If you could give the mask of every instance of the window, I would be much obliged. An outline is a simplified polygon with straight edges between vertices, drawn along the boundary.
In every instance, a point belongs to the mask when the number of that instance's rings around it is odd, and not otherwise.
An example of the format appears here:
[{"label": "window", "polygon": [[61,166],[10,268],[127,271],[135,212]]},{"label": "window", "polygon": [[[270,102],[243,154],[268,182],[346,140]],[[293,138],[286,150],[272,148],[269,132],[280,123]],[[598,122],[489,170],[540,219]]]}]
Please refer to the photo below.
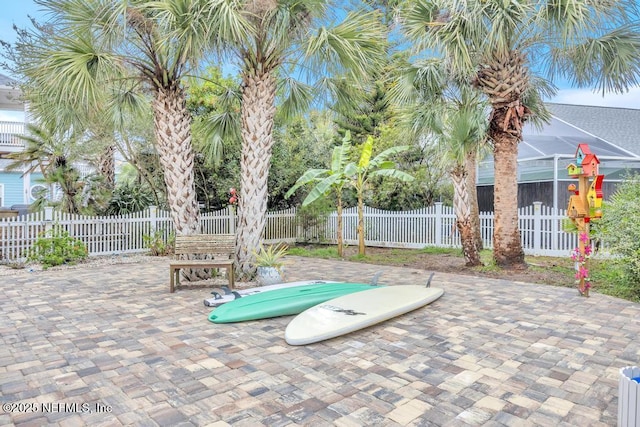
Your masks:
[{"label": "window", "polygon": [[45,185],[41,184],[36,184],[32,186],[31,187],[30,192],[30,196],[31,200],[35,200],[42,196],[47,197],[48,195],[48,189]]}]

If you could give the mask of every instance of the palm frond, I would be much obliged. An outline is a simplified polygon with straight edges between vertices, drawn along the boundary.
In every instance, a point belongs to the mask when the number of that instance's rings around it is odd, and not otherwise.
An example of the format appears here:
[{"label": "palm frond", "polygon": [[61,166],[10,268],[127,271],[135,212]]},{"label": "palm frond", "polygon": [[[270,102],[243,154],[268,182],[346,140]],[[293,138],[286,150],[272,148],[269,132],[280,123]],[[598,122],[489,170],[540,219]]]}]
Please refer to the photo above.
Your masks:
[{"label": "palm frond", "polygon": [[[242,2],[231,0],[207,0],[203,1],[185,0],[160,0],[152,2],[145,2],[140,5],[141,11],[153,17],[153,22],[157,22],[160,29],[158,36],[159,49],[172,64],[168,68],[174,70],[178,74],[181,67],[186,66],[189,62],[202,58],[204,53],[209,51],[213,48],[219,52],[230,43],[240,40],[245,40],[251,35],[252,28],[245,15]],[[193,62],[190,66],[194,67],[198,64]]]},{"label": "palm frond", "polygon": [[204,10],[206,10],[204,18],[210,23],[209,32],[210,40],[215,48],[220,53],[225,49],[228,43],[236,43],[248,39],[255,34],[255,28],[251,26],[250,22],[244,12],[245,1],[241,0],[205,0]]},{"label": "palm frond", "polygon": [[438,133],[442,126],[440,118],[438,114],[438,106],[442,105],[441,103],[433,104],[427,104],[418,102],[412,106],[408,106],[399,111],[400,120],[399,120],[401,128],[414,140],[419,139],[422,135],[434,132]]},{"label": "palm frond", "polygon": [[314,100],[314,87],[306,84],[298,80],[291,77],[280,80],[280,92],[284,100],[281,104],[279,112],[285,118],[290,118],[308,109]]},{"label": "palm frond", "polygon": [[544,99],[550,99],[557,93],[555,86],[549,81],[543,77],[533,75],[530,81],[530,87],[523,95],[523,104],[531,111],[531,115],[528,120],[538,129],[542,129],[542,127],[550,121],[551,115],[544,104]]},{"label": "palm frond", "polygon": [[99,105],[104,102],[104,90],[105,84],[112,80],[121,68],[119,60],[110,53],[97,50],[91,36],[84,34],[74,34],[70,37],[59,37],[55,44],[49,46],[41,52],[41,61],[37,61],[25,70],[26,74],[33,78],[34,84],[38,85],[41,91],[50,91],[57,94],[63,87],[66,97],[58,97],[60,104],[69,103],[82,109],[87,109],[94,105]]},{"label": "palm frond", "polygon": [[603,93],[609,92],[622,93],[632,86],[640,84],[640,24],[636,23],[616,28],[598,37],[588,38],[584,42],[564,49],[558,48],[553,51],[553,62],[555,66],[550,68],[553,74],[559,74],[567,76],[574,85],[581,87],[595,86],[597,90]]},{"label": "palm frond", "polygon": [[108,98],[108,104],[104,106],[107,111],[108,116],[112,118],[115,126],[121,129],[129,125],[132,117],[146,117],[150,112],[150,101],[147,93],[140,88],[131,81],[121,80],[119,85],[113,85],[111,94]]},{"label": "palm frond", "polygon": [[596,26],[595,17],[593,13],[593,7],[586,2],[566,2],[550,1],[543,3],[535,18],[534,25],[544,28],[550,33],[550,37],[554,37],[556,40],[564,42],[576,40],[577,38],[584,37],[590,30]]},{"label": "palm frond", "polygon": [[444,61],[438,58],[433,58],[425,60],[419,60],[414,63],[395,70],[395,79],[389,91],[389,98],[399,105],[410,105],[419,102],[429,102],[427,99],[435,100],[441,96],[451,78],[446,69]]},{"label": "palm frond", "polygon": [[413,66],[406,66],[396,70],[393,74],[392,79],[392,83],[387,95],[390,100],[397,105],[404,106],[415,104],[419,96],[419,94],[415,86],[417,72],[417,68]]},{"label": "palm frond", "polygon": [[327,101],[331,101],[333,104],[332,110],[339,111],[343,109],[348,109],[355,108],[354,99],[357,99],[362,89],[361,83],[366,79],[354,80],[348,76],[341,75],[331,76],[322,77],[315,82],[314,87],[314,91],[317,95],[317,100]]},{"label": "palm frond", "polygon": [[503,55],[517,47],[517,45],[520,40],[520,32],[527,28],[529,19],[531,20],[535,10],[535,2],[517,1],[489,1],[485,2],[480,2],[480,9],[476,11],[472,11],[472,15],[484,17],[484,22],[490,22],[487,33],[483,35],[481,30],[473,36],[477,40],[478,36],[485,36],[483,44],[489,51]]},{"label": "palm frond", "polygon": [[352,73],[356,78],[366,76],[372,70],[378,70],[385,60],[386,42],[386,36],[385,31],[379,20],[376,12],[367,12],[363,13],[349,12],[341,23],[332,27],[321,27],[312,35],[305,40],[304,57],[314,71],[320,75],[333,75],[337,73]]},{"label": "palm frond", "polygon": [[442,27],[446,22],[439,4],[432,1],[419,0],[403,2],[398,10],[399,14],[399,18],[404,34],[413,44],[413,51],[418,52],[425,50],[430,50],[434,45],[434,39],[433,34],[437,28]]},{"label": "palm frond", "polygon": [[206,162],[215,166],[219,165],[223,158],[224,141],[241,141],[240,119],[237,112],[231,111],[226,111],[220,113],[208,115],[206,118],[195,120],[192,127],[194,135],[194,144],[205,157]]}]

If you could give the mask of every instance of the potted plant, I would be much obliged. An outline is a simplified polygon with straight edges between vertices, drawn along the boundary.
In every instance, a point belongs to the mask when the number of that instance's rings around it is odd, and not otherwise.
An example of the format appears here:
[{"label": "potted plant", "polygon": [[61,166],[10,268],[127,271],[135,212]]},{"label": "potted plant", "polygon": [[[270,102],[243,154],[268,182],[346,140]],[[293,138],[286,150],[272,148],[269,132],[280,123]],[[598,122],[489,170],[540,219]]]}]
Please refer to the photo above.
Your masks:
[{"label": "potted plant", "polygon": [[253,253],[255,257],[257,268],[257,283],[262,286],[280,283],[283,281],[283,267],[284,263],[282,259],[286,254],[288,247],[285,245],[270,245],[266,247],[261,244],[258,251],[254,251]]}]

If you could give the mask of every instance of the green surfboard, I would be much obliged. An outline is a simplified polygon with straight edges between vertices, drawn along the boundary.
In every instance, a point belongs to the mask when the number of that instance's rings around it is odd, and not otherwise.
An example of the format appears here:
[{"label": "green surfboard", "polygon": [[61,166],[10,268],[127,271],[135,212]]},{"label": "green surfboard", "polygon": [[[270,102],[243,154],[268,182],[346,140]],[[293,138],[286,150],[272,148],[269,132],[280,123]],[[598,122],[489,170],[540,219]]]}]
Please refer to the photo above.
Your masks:
[{"label": "green surfboard", "polygon": [[369,284],[355,283],[329,283],[325,284],[318,284],[298,286],[280,289],[249,295],[227,303],[214,309],[207,318],[214,323],[229,323],[298,314],[307,309],[328,300],[349,294],[370,289],[377,286]]}]

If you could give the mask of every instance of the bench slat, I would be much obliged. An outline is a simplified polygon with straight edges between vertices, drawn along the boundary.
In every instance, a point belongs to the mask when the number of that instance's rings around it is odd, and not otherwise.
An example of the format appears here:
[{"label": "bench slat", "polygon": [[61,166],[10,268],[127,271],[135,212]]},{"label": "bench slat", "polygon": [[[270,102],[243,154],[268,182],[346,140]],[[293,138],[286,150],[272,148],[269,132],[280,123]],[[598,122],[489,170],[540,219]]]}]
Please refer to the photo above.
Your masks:
[{"label": "bench slat", "polygon": [[230,234],[218,235],[209,235],[198,234],[194,235],[178,236],[177,235],[175,243],[175,254],[208,254],[212,253],[233,255],[235,250],[235,236]]},{"label": "bench slat", "polygon": [[170,262],[170,266],[182,266],[180,267],[189,266],[204,266],[208,265],[215,266],[225,266],[232,265],[234,261],[230,259],[226,260],[215,260],[177,260]]}]

